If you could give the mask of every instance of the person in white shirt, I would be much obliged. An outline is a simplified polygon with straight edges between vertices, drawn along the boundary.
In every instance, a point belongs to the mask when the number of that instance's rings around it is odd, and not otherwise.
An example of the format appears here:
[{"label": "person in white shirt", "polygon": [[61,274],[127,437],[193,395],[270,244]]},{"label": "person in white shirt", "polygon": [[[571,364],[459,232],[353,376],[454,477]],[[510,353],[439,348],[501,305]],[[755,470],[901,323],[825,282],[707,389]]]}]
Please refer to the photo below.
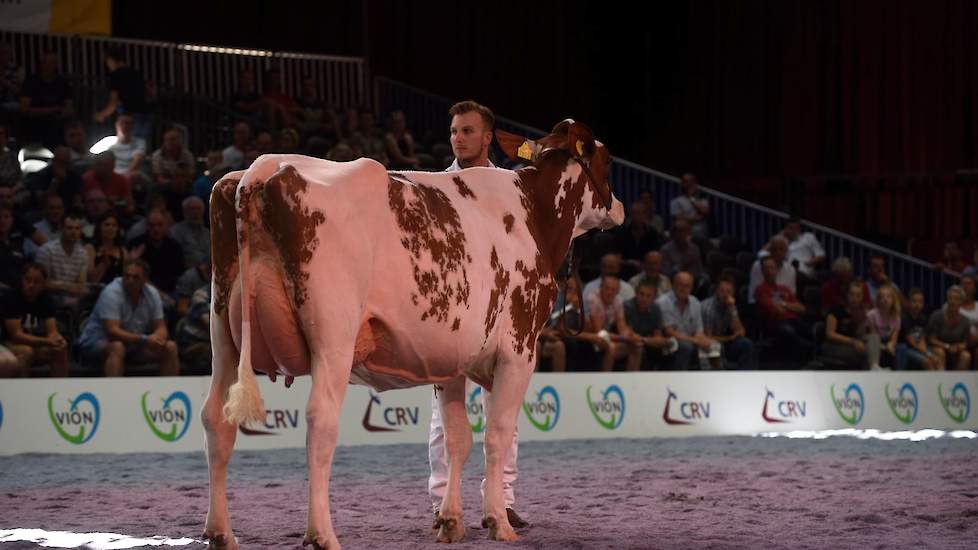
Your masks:
[{"label": "person in white shirt", "polygon": [[[585,285],[583,292],[583,298],[586,303],[599,293],[602,282],[602,278],[606,276],[613,276],[618,278],[620,273],[622,260],[620,255],[614,253],[604,254],[601,260],[600,267],[600,275],[596,278]],[[623,303],[635,297],[635,289],[627,282],[621,280],[617,295]]]},{"label": "person in white shirt", "polygon": [[689,223],[693,236],[697,239],[704,240],[709,238],[709,231],[708,218],[710,211],[710,206],[708,200],[699,194],[696,176],[691,173],[684,173],[681,178],[680,184],[682,193],[670,202],[670,213],[673,219],[682,219]]},{"label": "person in white shirt", "polygon": [[145,140],[134,135],[134,122],[132,116],[124,113],[119,115],[115,123],[117,141],[108,148],[115,155],[115,163],[114,172],[126,176],[131,180],[142,175],[143,163],[147,154],[147,145]]},{"label": "person in white shirt", "polygon": [[813,233],[809,232],[802,232],[801,221],[795,217],[787,219],[784,228],[780,235],[788,241],[788,263],[794,264],[796,260],[798,274],[813,280],[817,278],[817,269],[826,262],[826,252]]},{"label": "person in white shirt", "polygon": [[755,290],[764,281],[761,264],[761,259],[770,255],[776,262],[778,269],[776,280],[777,284],[785,286],[793,292],[797,292],[796,287],[797,274],[795,268],[787,261],[789,245],[787,240],[779,235],[773,238],[759,254],[759,258],[752,266],[749,279],[748,298],[748,303],[755,304]]}]

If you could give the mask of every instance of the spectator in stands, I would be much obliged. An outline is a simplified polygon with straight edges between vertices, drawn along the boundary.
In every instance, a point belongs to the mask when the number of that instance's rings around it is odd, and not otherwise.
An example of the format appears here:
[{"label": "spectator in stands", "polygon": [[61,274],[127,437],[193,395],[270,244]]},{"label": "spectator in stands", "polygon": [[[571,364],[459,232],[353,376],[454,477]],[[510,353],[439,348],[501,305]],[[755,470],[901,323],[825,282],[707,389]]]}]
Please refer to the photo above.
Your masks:
[{"label": "spectator in stands", "polygon": [[28,263],[23,268],[20,287],[14,292],[6,294],[0,306],[5,331],[8,341],[6,345],[20,360],[23,376],[29,376],[31,364],[49,364],[51,376],[64,377],[68,375],[68,344],[59,332],[55,318],[56,307],[54,301],[46,291],[46,274],[43,267],[35,263]]},{"label": "spectator in stands", "polygon": [[27,181],[27,187],[31,192],[35,203],[40,203],[43,197],[53,195],[60,197],[64,206],[69,209],[75,209],[81,205],[81,191],[83,183],[80,175],[73,167],[71,161],[71,150],[64,146],[59,146],[54,151],[54,155],[50,163],[44,168],[30,175]]},{"label": "spectator in stands", "polygon": [[172,296],[176,287],[176,282],[184,270],[184,254],[179,244],[173,239],[167,235],[168,224],[166,216],[160,209],[154,209],[146,215],[146,234],[139,237],[130,243],[131,257],[143,259],[149,267],[149,277],[151,282],[159,291],[165,307],[170,308],[175,308],[175,301]]},{"label": "spectator in stands", "polygon": [[903,312],[901,318],[899,342],[896,348],[896,370],[905,370],[909,367],[927,370],[943,370],[943,362],[927,342],[927,328],[929,317],[924,310],[925,301],[923,292],[919,289],[915,288],[910,290],[908,307]]},{"label": "spectator in stands", "polygon": [[806,350],[811,348],[811,344],[806,335],[810,333],[810,328],[803,316],[806,312],[805,306],[800,302],[792,289],[778,282],[779,267],[774,257],[766,256],[760,260],[763,281],[754,291],[759,316],[769,331],[777,340],[781,348],[790,352],[797,361],[803,361]]},{"label": "spectator in stands", "polygon": [[753,369],[755,365],[753,343],[746,335],[746,331],[742,323],[736,306],[735,291],[735,280],[727,274],[721,277],[716,286],[715,294],[702,302],[702,313],[704,332],[706,336],[720,343],[722,347],[722,358],[724,366],[731,360],[736,363],[739,369]]},{"label": "spectator in stands", "polygon": [[173,219],[179,221],[184,220],[183,203],[192,193],[193,166],[182,163],[178,163],[175,168],[167,185],[159,190],[164,199],[167,211],[173,214]]},{"label": "spectator in stands", "polygon": [[697,287],[705,286],[708,282],[708,278],[702,264],[702,256],[699,247],[690,240],[690,225],[684,218],[679,218],[674,221],[670,240],[659,249],[662,256],[662,272],[668,276],[673,276],[678,272],[682,271],[690,273],[695,279]]},{"label": "spectator in stands", "polygon": [[[589,331],[582,313],[581,300],[581,285],[578,279],[572,278],[567,280],[563,290],[559,294],[556,306],[550,317],[547,327],[555,331],[560,337],[563,347],[566,364],[565,369],[574,370],[591,370],[591,366],[596,363],[601,364],[614,362],[613,350],[610,341],[602,338],[596,333]],[[545,357],[550,357],[553,364],[556,346],[544,345],[541,351]]]},{"label": "spectator in stands", "polygon": [[644,369],[649,370],[662,363],[665,356],[670,352],[669,348],[676,341],[664,336],[665,326],[661,310],[656,303],[658,291],[657,286],[649,279],[644,279],[637,284],[635,297],[623,303],[626,331],[625,336],[632,342],[641,346],[642,352],[642,364]]},{"label": "spectator in stands", "polygon": [[883,285],[878,288],[875,301],[876,307],[869,311],[867,317],[868,329],[878,335],[881,343],[881,364],[895,365],[896,355],[896,347],[899,341],[899,337],[901,321],[901,306],[899,297],[895,288],[891,285]]},{"label": "spectator in stands", "polygon": [[83,207],[84,211],[83,228],[83,238],[89,240],[93,239],[100,219],[104,216],[113,211],[106,195],[100,188],[97,187],[83,193]]},{"label": "spectator in stands", "polygon": [[[847,303],[848,289],[850,284],[854,279],[853,265],[847,257],[842,256],[835,259],[832,264],[831,274],[828,280],[822,285],[821,294],[821,306],[824,313],[837,306],[843,306]],[[871,305],[868,286],[864,284],[863,294],[865,306],[869,309]]]},{"label": "spectator in stands", "polygon": [[128,251],[125,247],[118,216],[109,211],[97,222],[92,243],[84,245],[88,257],[87,280],[94,284],[105,286],[117,278],[122,276],[122,266],[128,258]]},{"label": "spectator in stands", "polygon": [[[585,304],[588,304],[590,299],[599,293],[600,288],[603,284],[603,278],[607,276],[618,278],[621,271],[622,261],[621,256],[615,253],[610,253],[602,256],[600,264],[600,275],[596,278],[585,285],[583,293]],[[623,302],[635,297],[635,293],[634,289],[630,284],[619,280],[618,291],[618,296]]]},{"label": "spectator in stands", "polygon": [[615,247],[622,255],[626,263],[633,264],[635,269],[641,268],[641,261],[648,252],[659,249],[663,241],[663,236],[656,231],[649,222],[645,205],[640,202],[636,202],[631,205],[628,216],[623,224],[613,230],[615,237]]},{"label": "spectator in stands", "polygon": [[64,121],[73,116],[74,110],[71,86],[59,72],[59,60],[57,52],[46,52],[40,57],[40,74],[27,76],[20,93],[20,113],[26,142],[38,142],[51,150],[62,143]]},{"label": "spectator in stands", "polygon": [[46,195],[43,212],[43,218],[34,224],[34,227],[43,234],[48,241],[59,239],[65,213],[64,201],[56,194]]},{"label": "spectator in stands", "polygon": [[887,285],[892,286],[899,296],[902,296],[899,287],[892,281],[886,272],[886,258],[879,254],[873,254],[870,258],[866,284],[869,291],[870,302],[875,303],[876,299],[877,290],[882,287]]},{"label": "spectator in stands", "polygon": [[[376,125],[373,111],[365,107],[360,109],[358,125],[360,140],[362,144],[364,156],[375,160],[386,166],[390,163],[385,142],[383,130]],[[494,125],[494,116],[492,122]],[[492,128],[491,124],[488,128]]]},{"label": "spectator in stands", "polygon": [[22,266],[25,264],[24,245],[25,239],[22,233],[15,228],[13,212],[9,206],[0,204],[0,293],[19,286]]},{"label": "spectator in stands", "polygon": [[12,47],[7,43],[0,43],[0,118],[19,111],[20,106],[18,94],[24,81],[24,69],[16,63]]},{"label": "spectator in stands", "polygon": [[124,113],[132,117],[134,125],[133,133],[147,145],[152,139],[152,118],[146,84],[141,73],[126,63],[123,49],[119,47],[109,47],[105,55],[105,63],[108,70],[109,92],[109,98],[105,106],[94,114],[94,119],[100,124],[114,114]]},{"label": "spectator in stands", "polygon": [[286,94],[281,71],[275,67],[266,71],[262,99],[268,114],[266,118],[270,128],[275,130],[294,125],[293,116],[297,106],[294,100]]},{"label": "spectator in stands", "polygon": [[693,238],[704,240],[709,239],[709,228],[708,219],[710,212],[709,201],[699,193],[698,185],[696,176],[690,172],[682,175],[680,184],[681,190],[680,195],[673,199],[670,204],[670,213],[674,219],[681,219],[689,223]]},{"label": "spectator in stands", "polygon": [[666,336],[678,340],[678,349],[673,358],[672,370],[688,369],[697,356],[697,351],[709,352],[720,345],[714,340],[706,336],[703,325],[701,303],[696,297],[691,295],[694,279],[691,273],[681,270],[673,277],[672,291],[657,298],[656,302],[662,313]]},{"label": "spectator in stands", "polygon": [[228,168],[223,163],[223,158],[221,150],[212,150],[207,153],[206,167],[203,173],[195,179],[192,185],[192,193],[202,199],[207,206],[213,186],[228,172]]},{"label": "spectator in stands", "polygon": [[37,255],[37,262],[45,268],[47,275],[47,285],[57,306],[74,308],[87,293],[87,275],[88,257],[81,242],[81,219],[74,214],[69,214],[64,220],[59,240],[50,241],[41,247]]},{"label": "spectator in stands", "polygon": [[10,148],[8,145],[10,137],[8,129],[6,125],[0,124],[0,186],[15,188],[15,189],[22,185],[23,177],[17,152]]},{"label": "spectator in stands", "polygon": [[629,280],[629,284],[636,289],[642,280],[650,280],[656,286],[658,297],[671,291],[671,283],[669,277],[661,272],[662,260],[662,255],[657,251],[651,251],[645,254],[643,261],[643,270],[634,276]]},{"label": "spectator in stands", "polygon": [[954,285],[947,292],[947,300],[944,307],[933,312],[928,323],[928,342],[939,358],[940,370],[944,370],[949,364],[959,370],[965,370],[971,367],[971,356],[967,348],[967,340],[969,332],[969,323],[960,313],[960,307],[965,298],[965,293],[960,286]]},{"label": "spectator in stands", "polygon": [[87,140],[85,130],[80,121],[74,119],[67,122],[64,127],[64,138],[65,146],[70,150],[70,160],[73,168],[78,174],[82,174],[90,168],[94,161],[94,156],[90,151],[90,146]]},{"label": "spectator in stands", "polygon": [[232,143],[222,151],[223,164],[231,170],[239,170],[245,168],[245,153],[251,148],[252,131],[250,126],[245,122],[239,122],[234,125],[233,132]]},{"label": "spectator in stands", "polygon": [[[157,193],[150,196],[147,201],[146,212],[158,211],[164,216],[166,228],[170,228],[176,223],[173,216],[169,210],[167,199],[161,193]],[[140,237],[145,235],[147,231],[147,217],[141,217],[136,222],[131,224],[125,235],[125,239],[131,250],[132,243]]]},{"label": "spectator in stands", "polygon": [[943,251],[943,260],[937,264],[940,268],[956,273],[961,273],[967,268],[966,263],[963,258],[961,250],[957,242],[950,241],[945,244]]},{"label": "spectator in stands", "polygon": [[169,234],[180,246],[184,253],[184,265],[188,267],[195,266],[210,256],[210,231],[204,224],[204,202],[196,196],[188,196],[182,202],[183,220],[173,225],[170,229]]},{"label": "spectator in stands", "polygon": [[[562,337],[561,332],[553,325],[557,320],[554,316],[559,316],[560,312],[552,314],[551,320],[540,332],[537,343],[537,370],[541,370],[541,364],[543,359],[550,359],[550,372],[566,372],[566,346]],[[574,313],[579,315],[579,311]]]},{"label": "spectator in stands", "polygon": [[210,367],[212,355],[210,340],[210,325],[209,320],[211,297],[211,284],[204,284],[195,290],[189,300],[189,306],[176,331],[176,337],[180,358],[188,364],[199,367],[204,366]]},{"label": "spectator in stands", "polygon": [[182,132],[176,128],[171,128],[163,134],[163,144],[152,154],[151,163],[154,183],[163,188],[169,184],[178,165],[182,164],[188,167],[193,167],[196,161],[191,151],[184,146]]},{"label": "spectator in stands", "polygon": [[879,334],[870,330],[867,321],[868,309],[865,304],[864,285],[862,281],[854,280],[849,284],[846,304],[832,307],[826,317],[826,341],[822,347],[822,354],[843,361],[850,369],[864,369],[868,367],[872,370],[880,370],[881,341]]},{"label": "spectator in stands", "polygon": [[272,153],[276,148],[271,132],[267,131],[259,131],[255,138],[253,149],[257,157],[265,154]]},{"label": "spectator in stands", "polygon": [[809,232],[802,232],[802,227],[800,219],[796,217],[792,217],[785,221],[784,230],[779,234],[788,242],[788,263],[793,264],[797,262],[796,270],[800,279],[807,283],[816,281],[818,277],[817,269],[826,261],[826,254],[824,249],[813,233]]},{"label": "spectator in stands", "polygon": [[960,307],[960,313],[968,320],[970,328],[969,337],[969,347],[975,346],[978,335],[978,301],[976,301],[976,276],[965,274],[961,276],[959,284],[966,295]]},{"label": "spectator in stands", "polygon": [[179,372],[178,354],[175,342],[169,339],[164,316],[161,298],[156,288],[147,283],[150,269],[146,263],[137,259],[128,259],[125,264],[122,277],[115,280],[102,290],[95,307],[84,327],[79,339],[79,346],[84,362],[100,364],[106,376],[123,376],[127,364],[142,363],[157,361],[161,362],[161,374],[165,376],[176,376]]},{"label": "spectator in stands", "polygon": [[389,115],[388,131],[385,135],[385,140],[388,156],[390,160],[389,168],[415,170],[420,168],[421,164],[415,153],[415,145],[413,136],[407,128],[405,116],[402,111],[394,111]]},{"label": "spectator in stands", "polygon": [[661,235],[665,235],[665,227],[662,217],[657,212],[655,200],[652,192],[647,190],[641,192],[638,200],[645,208],[646,215],[650,225]]},{"label": "spectator in stands", "polygon": [[299,154],[300,136],[298,132],[293,128],[286,128],[280,131],[277,152],[284,154]]},{"label": "spectator in stands", "polygon": [[601,370],[607,372],[612,370],[615,360],[627,357],[626,371],[638,371],[641,365],[641,343],[636,339],[629,339],[627,327],[625,323],[623,302],[619,295],[620,279],[612,275],[606,275],[601,278],[600,288],[598,294],[589,296],[585,293],[585,301],[587,308],[587,324],[590,332],[595,333],[609,344],[611,353],[604,353]]},{"label": "spectator in stands", "polygon": [[[797,273],[794,267],[787,261],[789,248],[788,241],[783,237],[775,235],[759,254],[762,259],[766,256],[773,258],[778,267],[777,276],[777,283],[789,289],[793,292],[797,292]],[[756,289],[764,279],[761,266],[761,259],[753,263],[749,277],[748,298],[748,303],[754,303]]]},{"label": "spectator in stands", "polygon": [[101,190],[111,206],[119,207],[122,214],[129,217],[135,210],[135,203],[133,197],[132,187],[129,179],[113,171],[116,163],[114,154],[110,151],[105,151],[97,155],[92,168],[82,176],[82,192],[87,196],[89,192],[96,189]]},{"label": "spectator in stands", "polygon": [[317,136],[326,138],[334,142],[339,140],[339,124],[335,111],[324,103],[319,97],[315,80],[312,76],[306,75],[302,80],[300,94],[295,101],[295,108],[293,112],[293,118],[304,136]]},{"label": "spectator in stands", "polygon": [[267,122],[261,97],[256,90],[256,82],[254,73],[248,69],[243,69],[239,72],[236,90],[230,94],[228,101],[232,112],[237,120],[246,122],[251,127],[267,127]]},{"label": "spectator in stands", "polygon": [[13,239],[28,239],[38,246],[42,245],[47,241],[43,234],[39,231],[24,217],[18,214],[18,208],[14,200],[14,189],[9,187],[0,186],[0,208],[8,208],[11,212],[12,218],[12,225],[10,231],[10,237]]},{"label": "spectator in stands", "polygon": [[972,260],[972,264],[966,267],[962,273],[965,274],[978,276],[978,247],[976,247],[973,256]]},{"label": "spectator in stands", "polygon": [[177,312],[180,317],[186,316],[191,306],[191,299],[194,292],[202,286],[210,284],[211,278],[211,263],[209,257],[205,257],[200,262],[186,270],[179,278],[174,293],[174,297],[177,302]]},{"label": "spectator in stands", "polygon": [[113,153],[115,161],[114,172],[128,178],[133,186],[146,182],[143,173],[147,152],[147,143],[145,139],[134,134],[134,118],[129,113],[122,113],[117,117],[115,125],[117,140],[107,149]]}]

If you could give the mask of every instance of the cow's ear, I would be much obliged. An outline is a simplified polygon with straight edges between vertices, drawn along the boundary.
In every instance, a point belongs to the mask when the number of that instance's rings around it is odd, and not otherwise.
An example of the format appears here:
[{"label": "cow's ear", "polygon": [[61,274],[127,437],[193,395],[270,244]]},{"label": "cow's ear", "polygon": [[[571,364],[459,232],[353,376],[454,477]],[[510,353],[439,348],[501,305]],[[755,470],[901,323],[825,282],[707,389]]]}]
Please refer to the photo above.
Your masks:
[{"label": "cow's ear", "polygon": [[594,153],[596,149],[593,133],[589,127],[584,124],[577,122],[572,122],[567,129],[567,150],[575,157],[590,158]]},{"label": "cow's ear", "polygon": [[516,162],[530,162],[534,161],[538,150],[537,144],[533,141],[521,136],[504,131],[496,128],[495,132],[496,140],[500,147],[509,159]]}]

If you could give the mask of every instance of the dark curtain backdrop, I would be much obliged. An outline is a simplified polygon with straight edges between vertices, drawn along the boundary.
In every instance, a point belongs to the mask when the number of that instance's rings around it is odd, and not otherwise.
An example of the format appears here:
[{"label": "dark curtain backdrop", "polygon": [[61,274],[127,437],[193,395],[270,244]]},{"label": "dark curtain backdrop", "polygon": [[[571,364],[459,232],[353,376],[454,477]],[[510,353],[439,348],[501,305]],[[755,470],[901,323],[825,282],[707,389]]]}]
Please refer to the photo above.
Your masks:
[{"label": "dark curtain backdrop", "polygon": [[[445,1],[349,0],[304,3],[242,0],[233,3],[172,0],[165,4],[115,1],[114,28],[119,36],[256,46],[266,48],[369,56],[372,71],[453,98],[475,97],[508,116],[543,128],[568,115],[590,123],[616,154],[667,171],[694,170],[707,177],[724,178],[937,172],[978,166],[978,39],[978,6],[971,0],[917,1],[895,0],[745,1],[707,0],[634,6],[594,0],[478,3]],[[364,13],[369,33],[364,41]]]}]

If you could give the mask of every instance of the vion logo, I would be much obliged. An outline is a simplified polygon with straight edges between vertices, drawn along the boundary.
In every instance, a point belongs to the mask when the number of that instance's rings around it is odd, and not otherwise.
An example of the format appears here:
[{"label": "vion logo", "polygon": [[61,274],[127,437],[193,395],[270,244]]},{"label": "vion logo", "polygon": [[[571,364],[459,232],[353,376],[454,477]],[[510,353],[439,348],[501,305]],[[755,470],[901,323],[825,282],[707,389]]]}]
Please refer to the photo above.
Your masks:
[{"label": "vion logo", "polygon": [[615,385],[611,385],[602,392],[596,394],[601,398],[597,400],[592,397],[591,386],[586,387],[586,396],[589,409],[597,423],[608,430],[615,430],[620,426],[623,420],[625,412],[625,397],[623,392],[619,386]]},{"label": "vion logo", "polygon": [[676,393],[667,387],[668,396],[663,415],[663,420],[670,425],[688,425],[695,424],[702,420],[708,420],[710,417],[710,403],[692,401],[686,402],[680,401]]},{"label": "vion logo", "polygon": [[912,384],[908,383],[904,383],[900,388],[899,392],[891,396],[889,384],[885,385],[885,396],[890,409],[896,418],[905,424],[912,424],[917,415],[919,407],[919,403],[916,390]]},{"label": "vion logo", "polygon": [[481,398],[482,390],[481,386],[476,386],[471,393],[468,394],[466,402],[466,412],[471,430],[475,433],[480,433],[484,431],[486,427],[486,423],[484,411],[484,406]]},{"label": "vion logo", "polygon": [[859,385],[852,382],[844,391],[837,396],[834,383],[830,388],[830,394],[834,407],[842,420],[851,425],[857,425],[861,420],[865,410],[865,404],[864,395]]},{"label": "vion logo", "polygon": [[[239,429],[243,434],[251,436],[265,436],[278,435],[280,431],[284,430],[297,429],[299,425],[299,409],[266,409],[266,418],[262,424],[265,430],[247,427],[244,425],[239,425]],[[189,418],[189,402],[187,406]]]},{"label": "vion logo", "polygon": [[762,411],[762,418],[769,423],[791,423],[795,419],[806,417],[807,405],[806,401],[786,400],[777,401],[774,392],[766,388],[766,395],[764,405]]},{"label": "vion logo", "polygon": [[527,418],[532,425],[539,430],[544,431],[550,431],[556,426],[559,420],[560,412],[560,401],[558,392],[551,386],[546,386],[537,393],[535,400],[525,400],[522,405],[523,410]]},{"label": "vion logo", "polygon": [[[369,432],[396,432],[401,430],[401,426],[417,425],[419,418],[419,407],[404,407],[400,406],[390,407],[383,407],[379,396],[371,391],[368,405],[363,418],[362,425]],[[376,403],[377,407],[377,413],[373,408]]]},{"label": "vion logo", "polygon": [[[967,388],[964,384],[959,382],[953,386],[950,392],[946,395],[943,391],[942,385],[939,384],[938,393],[941,404],[945,411],[952,420],[958,423],[962,423],[967,420],[970,413],[970,395]],[[0,409],[0,422],[2,422],[2,409]]]},{"label": "vion logo", "polygon": [[160,406],[154,407],[147,404],[147,398],[151,392],[147,391],[142,395],[141,406],[144,418],[153,434],[164,441],[171,442],[179,440],[188,430],[192,414],[190,401],[187,395],[181,391],[175,391],[165,398],[160,398]]},{"label": "vion logo", "polygon": [[96,397],[91,392],[84,392],[73,399],[69,399],[61,404],[55,404],[55,397],[58,393],[52,393],[48,399],[48,410],[51,421],[58,434],[68,442],[76,445],[87,443],[96,433],[100,419],[100,406]]}]

